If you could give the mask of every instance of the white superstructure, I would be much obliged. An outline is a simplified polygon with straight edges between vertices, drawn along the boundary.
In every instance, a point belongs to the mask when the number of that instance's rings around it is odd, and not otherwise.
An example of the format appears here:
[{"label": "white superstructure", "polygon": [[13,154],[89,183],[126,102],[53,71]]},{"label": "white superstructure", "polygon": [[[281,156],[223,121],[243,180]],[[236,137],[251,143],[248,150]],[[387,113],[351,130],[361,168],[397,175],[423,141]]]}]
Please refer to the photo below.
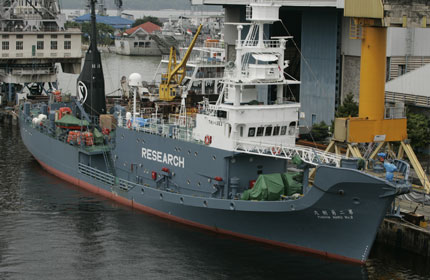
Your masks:
[{"label": "white superstructure", "polygon": [[[230,150],[236,150],[238,146],[246,142],[255,146],[256,143],[273,145],[273,147],[290,146],[295,144],[297,132],[300,104],[286,101],[284,89],[286,85],[300,83],[294,80],[287,80],[284,76],[284,69],[289,66],[283,55],[288,37],[276,38],[264,38],[264,24],[270,24],[278,19],[279,6],[272,3],[257,3],[249,4],[247,15],[247,19],[253,23],[249,25],[249,30],[244,40],[237,40],[236,45],[236,61],[228,64],[223,82],[223,89],[216,104],[204,104],[200,112],[196,117],[196,126],[193,131],[193,136],[195,140],[205,141],[208,145],[218,148]],[[267,88],[269,92],[273,92],[277,99],[273,102],[258,102],[258,88]],[[238,38],[242,38],[243,25],[237,24]]]}]

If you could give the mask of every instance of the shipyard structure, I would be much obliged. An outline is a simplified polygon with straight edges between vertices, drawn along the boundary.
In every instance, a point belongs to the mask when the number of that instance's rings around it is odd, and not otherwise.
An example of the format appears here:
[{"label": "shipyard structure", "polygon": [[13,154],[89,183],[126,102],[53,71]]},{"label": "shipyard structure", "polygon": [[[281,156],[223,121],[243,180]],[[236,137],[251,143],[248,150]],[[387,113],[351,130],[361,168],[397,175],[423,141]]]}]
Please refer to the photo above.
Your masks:
[{"label": "shipyard structure", "polygon": [[49,91],[57,87],[56,83],[57,79],[56,74],[60,65],[63,72],[76,74],[80,73],[82,56],[81,41],[81,33],[79,29],[69,30],[64,29],[65,16],[61,14],[57,0],[34,0],[30,1],[16,0],[0,0],[0,104],[12,104],[18,99],[17,95],[24,93],[30,93],[37,96],[45,91]]},{"label": "shipyard structure", "polygon": [[[289,59],[290,73],[294,78],[301,81],[300,85],[291,88],[283,94],[297,100],[300,95],[301,108],[305,113],[305,119],[300,121],[300,126],[309,127],[316,123],[323,121],[329,125],[334,118],[336,108],[348,93],[353,93],[358,102],[360,87],[361,28],[355,24],[352,18],[344,15],[346,0],[197,0],[192,0],[192,4],[221,5],[225,8],[225,41],[228,46],[227,61],[234,60],[234,48],[237,37],[236,27],[227,23],[246,22],[246,5],[252,2],[273,2],[280,5],[280,20],[264,31],[266,37],[293,35],[295,43],[286,47],[286,55]],[[393,0],[360,0],[354,9],[358,11],[367,9],[382,11],[383,24],[387,29],[386,56],[386,81],[391,80],[420,67],[430,62],[430,22],[428,18],[428,1],[420,0],[405,1]],[[273,96],[267,92],[262,97],[270,100]]]}]

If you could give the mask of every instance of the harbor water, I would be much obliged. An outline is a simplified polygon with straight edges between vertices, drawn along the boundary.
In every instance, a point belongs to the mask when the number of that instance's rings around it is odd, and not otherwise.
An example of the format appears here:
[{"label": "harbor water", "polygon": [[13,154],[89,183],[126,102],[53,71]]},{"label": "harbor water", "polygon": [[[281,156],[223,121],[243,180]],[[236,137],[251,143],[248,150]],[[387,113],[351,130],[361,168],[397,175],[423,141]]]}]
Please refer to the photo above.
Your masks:
[{"label": "harbor water", "polygon": [[[127,208],[69,184],[45,172],[25,148],[21,141],[18,127],[8,124],[0,124],[0,280],[13,279],[430,279],[430,271],[427,259],[405,252],[376,245],[372,250],[369,261],[363,266],[342,263],[266,245],[208,232],[182,225]],[[119,87],[119,79],[133,72],[140,72],[146,81],[152,78],[160,58],[144,58],[122,57],[104,53],[104,67],[107,91],[111,92]],[[65,88],[75,84],[77,76],[61,74],[59,78],[60,86]]]}]

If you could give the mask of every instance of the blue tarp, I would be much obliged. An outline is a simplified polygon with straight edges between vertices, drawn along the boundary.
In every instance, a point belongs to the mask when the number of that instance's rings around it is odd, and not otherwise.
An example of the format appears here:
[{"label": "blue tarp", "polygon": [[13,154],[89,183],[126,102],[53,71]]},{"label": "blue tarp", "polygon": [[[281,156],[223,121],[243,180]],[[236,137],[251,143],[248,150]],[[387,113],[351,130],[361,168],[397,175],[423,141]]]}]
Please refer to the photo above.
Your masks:
[{"label": "blue tarp", "polygon": [[[103,23],[111,26],[116,29],[126,29],[130,28],[134,21],[119,17],[120,16],[104,16],[96,15],[96,22],[99,23]],[[85,15],[75,18],[74,21],[79,23],[86,22],[90,22],[90,14],[85,14]]]}]

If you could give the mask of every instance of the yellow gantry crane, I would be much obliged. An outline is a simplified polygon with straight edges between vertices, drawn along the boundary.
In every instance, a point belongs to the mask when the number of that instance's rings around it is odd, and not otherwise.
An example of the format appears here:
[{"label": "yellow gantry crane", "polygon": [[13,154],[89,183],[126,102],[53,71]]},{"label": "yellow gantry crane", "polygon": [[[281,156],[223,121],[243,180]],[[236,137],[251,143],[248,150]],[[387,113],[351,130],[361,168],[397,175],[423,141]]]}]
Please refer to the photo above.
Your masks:
[{"label": "yellow gantry crane", "polygon": [[184,56],[181,61],[177,64],[176,53],[176,49],[173,47],[171,47],[170,52],[167,73],[161,75],[161,83],[159,89],[159,96],[160,100],[167,101],[172,101],[176,97],[178,93],[178,89],[182,82],[186,74],[186,64],[197,40],[202,28],[202,25],[200,25],[197,30],[195,35],[188,48]]},{"label": "yellow gantry crane", "polygon": [[[407,139],[407,120],[404,114],[399,113],[398,108],[385,108],[386,51],[387,37],[387,27],[393,26],[412,27],[427,27],[427,18],[430,12],[417,1],[412,0],[406,5],[400,0],[345,0],[344,16],[351,18],[350,38],[355,39],[361,39],[361,59],[360,80],[359,117],[337,118],[335,122],[334,138],[328,147],[326,151],[339,153],[341,145],[347,145],[347,156],[362,157],[357,147],[351,143],[377,143],[376,149],[372,152],[369,158],[374,158],[377,154],[383,148],[396,158],[401,159],[406,154],[422,185],[426,191],[430,193],[430,183]],[[393,143],[400,143],[396,152]],[[422,13],[414,13],[420,9],[422,9]]]}]

